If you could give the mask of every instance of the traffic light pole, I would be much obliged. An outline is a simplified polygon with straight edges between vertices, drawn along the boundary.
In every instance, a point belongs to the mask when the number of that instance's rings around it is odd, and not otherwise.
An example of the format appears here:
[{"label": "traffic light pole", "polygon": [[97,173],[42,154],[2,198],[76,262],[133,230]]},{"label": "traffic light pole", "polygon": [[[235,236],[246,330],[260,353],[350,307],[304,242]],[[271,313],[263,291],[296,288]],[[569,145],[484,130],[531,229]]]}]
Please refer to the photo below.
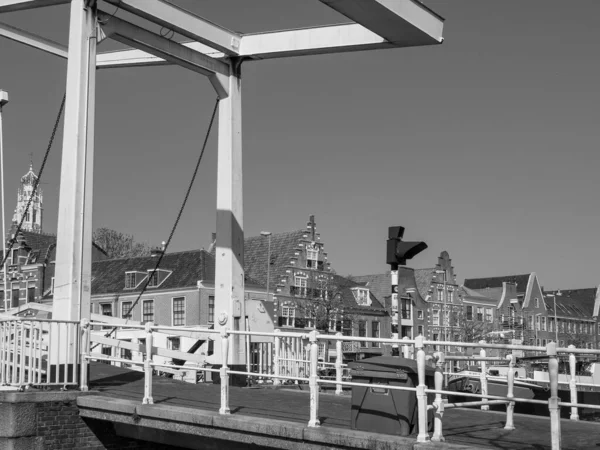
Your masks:
[{"label": "traffic light pole", "polygon": [[[392,322],[391,329],[392,335],[392,339],[397,340],[399,339],[399,313],[398,290],[398,265],[391,264],[391,304]],[[392,346],[392,356],[399,356],[399,346],[396,342]]]}]

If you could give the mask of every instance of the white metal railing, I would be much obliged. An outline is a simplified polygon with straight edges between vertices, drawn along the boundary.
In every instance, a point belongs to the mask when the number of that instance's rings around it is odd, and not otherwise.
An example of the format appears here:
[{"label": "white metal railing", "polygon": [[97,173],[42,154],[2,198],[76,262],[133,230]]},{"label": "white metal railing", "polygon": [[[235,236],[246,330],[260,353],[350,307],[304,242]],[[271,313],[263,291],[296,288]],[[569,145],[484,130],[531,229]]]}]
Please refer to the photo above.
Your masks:
[{"label": "white metal railing", "polygon": [[[319,427],[319,385],[336,385],[336,393],[341,393],[342,387],[372,387],[371,384],[351,381],[350,377],[343,377],[344,366],[342,362],[342,342],[355,341],[399,345],[405,357],[416,357],[418,386],[386,385],[386,389],[412,391],[416,393],[418,409],[418,442],[433,441],[443,441],[443,416],[445,410],[458,407],[479,406],[485,410],[491,405],[507,405],[505,430],[514,430],[514,407],[517,402],[546,405],[550,414],[552,450],[560,450],[560,407],[571,407],[571,420],[578,420],[578,408],[583,408],[600,410],[600,405],[582,404],[577,402],[577,388],[575,380],[575,355],[600,355],[600,350],[568,348],[557,348],[555,343],[550,343],[545,347],[508,344],[500,344],[427,341],[421,336],[411,340],[343,336],[339,333],[335,335],[321,335],[314,331],[307,333],[296,333],[276,331],[272,333],[224,330],[201,330],[221,340],[221,360],[223,364],[220,368],[198,367],[194,370],[219,373],[221,380],[221,401],[219,413],[229,415],[229,376],[234,375],[272,379],[274,384],[279,384],[283,379],[308,383],[310,390],[310,419],[307,426]],[[143,403],[152,403],[152,373],[155,368],[170,367],[153,361],[155,355],[199,363],[200,355],[154,347],[153,342],[153,332],[179,333],[182,328],[157,326],[150,323],[134,326],[145,331],[145,344],[127,342],[92,334],[90,325],[100,325],[83,320],[82,325],[83,333],[81,390],[87,390],[87,361],[92,360],[102,360],[143,366],[145,374],[145,386]],[[549,360],[550,397],[547,401],[514,397],[515,379],[513,369],[517,359],[511,354],[514,350],[544,352]],[[235,336],[268,336],[274,339],[274,359],[271,372],[259,372],[231,370],[228,366],[230,340]],[[444,389],[444,367],[447,361],[445,354],[440,351],[427,355],[425,349],[431,346],[443,349],[447,346],[480,349],[479,356],[449,356],[448,360],[470,360],[480,363],[481,393],[457,392]],[[486,356],[486,349],[501,349],[509,353],[504,359],[509,366],[506,377],[507,391],[505,396],[489,395],[487,387],[488,380],[499,378],[487,374],[487,362],[504,360],[502,358]],[[571,402],[561,402],[558,396],[558,353],[568,354],[571,365]],[[328,366],[319,361],[319,343],[324,341],[335,342],[337,353],[336,361],[333,365],[336,370],[335,379],[319,377],[319,366]],[[136,361],[90,353],[90,342],[124,348],[142,353],[142,360]],[[306,344],[298,347],[300,358],[282,356],[282,341],[293,339]],[[457,395],[471,397],[474,401],[449,403],[444,401],[442,395]],[[434,386],[427,386],[426,369],[428,365],[435,368]],[[428,432],[428,410],[434,410],[434,430],[431,437]],[[288,370],[293,362],[306,369],[302,371]],[[428,405],[427,394],[435,394],[432,403]],[[132,328],[131,324],[121,325],[115,324],[111,326]]]},{"label": "white metal railing", "polygon": [[2,318],[0,322],[0,385],[16,388],[23,388],[28,385],[37,387],[58,386],[65,388],[69,386],[79,386],[78,362],[79,358],[80,327],[79,322],[18,318],[10,319]]}]

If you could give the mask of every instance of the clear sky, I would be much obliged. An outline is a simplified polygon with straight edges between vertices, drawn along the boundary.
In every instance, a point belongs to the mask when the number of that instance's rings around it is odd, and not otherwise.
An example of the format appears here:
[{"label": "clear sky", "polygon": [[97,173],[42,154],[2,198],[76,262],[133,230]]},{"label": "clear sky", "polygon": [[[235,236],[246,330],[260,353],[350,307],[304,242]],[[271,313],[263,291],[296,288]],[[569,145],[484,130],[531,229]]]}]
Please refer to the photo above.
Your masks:
[{"label": "clear sky", "polygon": [[[600,223],[600,198],[598,194],[600,73],[597,43],[597,20],[600,4],[598,0],[425,0],[426,4],[446,18],[444,45],[440,46],[306,57],[245,63],[243,67],[244,218],[246,235],[256,235],[262,230],[277,232],[302,228],[313,213],[333,267],[338,273],[359,275],[384,271],[387,228],[394,225],[406,226],[405,239],[426,241],[430,247],[410,263],[415,267],[433,267],[441,250],[449,251],[459,279],[536,272],[545,288],[592,287],[600,283],[596,224]],[[178,67],[103,70],[98,73],[94,203],[94,227],[108,226],[156,246],[168,236],[193,169],[216,96],[207,79]],[[12,217],[19,177],[26,172],[32,151],[35,169],[39,168],[65,85],[66,61],[6,40],[0,40],[0,88],[8,90],[11,100],[4,113],[7,204],[7,218]],[[249,32],[347,21],[315,0],[181,0],[176,3],[236,31]],[[216,183],[216,141],[212,138],[185,214],[170,250],[207,247],[215,227]],[[2,15],[1,21],[67,43],[68,6]],[[45,231],[56,232],[61,144],[60,133],[44,175]]]}]

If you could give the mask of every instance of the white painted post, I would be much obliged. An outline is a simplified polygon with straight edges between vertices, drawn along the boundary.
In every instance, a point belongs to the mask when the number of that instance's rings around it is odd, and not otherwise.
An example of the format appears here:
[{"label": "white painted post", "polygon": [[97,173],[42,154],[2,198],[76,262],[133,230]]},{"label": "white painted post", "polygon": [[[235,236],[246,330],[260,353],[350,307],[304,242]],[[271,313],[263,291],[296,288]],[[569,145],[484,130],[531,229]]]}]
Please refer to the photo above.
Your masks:
[{"label": "white painted post", "polygon": [[[481,395],[483,396],[482,401],[486,401],[489,400],[485,397],[488,393],[487,374],[487,366],[485,361],[481,361],[480,364],[481,369],[480,380]],[[480,356],[484,358],[486,357],[486,351],[484,347],[480,351]],[[489,410],[489,405],[482,405],[480,409],[485,411]],[[478,342],[481,344],[486,344],[485,339]]]},{"label": "white painted post", "polygon": [[425,442],[429,441],[428,426],[427,399],[427,395],[425,391],[427,387],[426,382],[426,370],[425,372],[426,363],[424,347],[423,343],[424,339],[422,335],[419,335],[415,340],[415,347],[417,351],[417,362],[418,378],[419,384],[416,391],[418,408],[418,426],[419,432],[417,438],[417,442]]},{"label": "white painted post", "polygon": [[150,322],[145,323],[146,340],[144,356],[144,369],[145,373],[144,388],[145,386],[144,393],[143,404],[153,404],[152,385],[152,374],[153,368],[151,364],[153,359],[152,353],[153,341],[153,332],[152,328],[154,324]]},{"label": "white painted post", "polygon": [[[569,355],[570,375],[570,383],[569,381],[570,389],[570,397],[571,403],[578,403],[578,399],[576,379],[576,359],[575,355],[572,351]],[[571,411],[570,420],[579,421],[578,409],[577,407],[571,407]],[[577,348],[573,345],[569,345],[568,348],[571,349]]]},{"label": "white painted post", "polygon": [[[343,363],[342,340],[336,340],[336,361],[335,365],[336,371],[336,388],[335,395],[342,395],[343,392],[341,383],[342,381],[343,369],[342,367]],[[340,338],[342,337],[342,333],[337,331],[336,336]]]},{"label": "white painted post", "polygon": [[[220,97],[218,124],[217,202],[216,241],[215,262],[216,266],[215,283],[215,307],[218,317],[216,329],[230,329],[234,331],[245,331],[244,256],[243,205],[242,160],[242,145],[241,134],[242,130],[241,89],[241,79],[239,75],[239,61],[231,61],[230,66],[231,72],[228,83],[228,97]],[[227,364],[235,370],[244,370],[246,365],[245,339],[243,335],[231,335],[230,343],[229,361],[217,361],[222,353],[216,347],[212,362],[219,364]]]},{"label": "white painted post", "polygon": [[[274,343],[274,357],[273,366],[274,374],[276,377],[280,376],[280,359],[281,337],[278,335],[282,332],[278,329],[273,330],[275,334]],[[281,385],[281,379],[279,378],[273,378],[273,385]]]},{"label": "white painted post", "polygon": [[229,401],[229,378],[227,361],[229,357],[228,353],[229,351],[229,337],[227,329],[221,329],[221,355],[223,363],[220,369],[221,398],[221,404],[219,414],[226,415],[230,414]]},{"label": "white painted post", "polygon": [[[90,325],[88,319],[84,318],[81,321],[81,346],[80,344],[81,352],[81,370],[80,374],[81,378],[80,389],[82,392],[86,392],[89,390],[88,383],[88,368],[89,366],[88,359],[84,357],[90,353],[89,347],[90,339]],[[33,338],[33,334],[35,330],[32,328],[31,332]],[[35,341],[32,339],[32,348]]]},{"label": "white painted post", "polygon": [[[403,344],[402,347],[403,358],[409,359],[410,357],[410,346],[407,344]],[[408,336],[405,336],[401,339],[405,341],[410,339]]]},{"label": "white painted post", "polygon": [[310,375],[309,379],[310,393],[310,419],[307,427],[320,427],[320,422],[318,418],[319,398],[318,373],[317,371],[318,367],[318,352],[317,331],[315,330],[309,334],[310,346]]},{"label": "white painted post", "polygon": [[[71,0],[65,111],[58,215],[55,284],[53,300],[53,319],[78,321],[90,317],[92,230],[92,206],[94,139],[95,86],[97,30],[97,12],[95,6],[87,6],[88,0]],[[69,346],[73,347],[74,342],[69,342]]]},{"label": "white painted post", "polygon": [[560,450],[561,446],[561,433],[559,397],[558,396],[558,362],[555,342],[551,342],[547,344],[546,351],[549,358],[548,361],[548,366],[550,386],[550,397],[548,401],[551,424],[551,450]]},{"label": "white painted post", "polygon": [[[441,442],[445,441],[442,430],[443,424],[442,420],[444,411],[444,405],[441,393],[436,393],[434,402],[433,404],[435,408],[434,417],[434,432],[431,440],[437,442]],[[434,378],[435,386],[435,390],[442,390],[444,383],[444,376],[445,356],[444,352],[438,352],[435,354],[436,362],[436,366]]]},{"label": "white painted post", "polygon": [[[514,355],[508,355],[507,358],[509,362],[509,366],[507,376],[507,398],[512,399],[514,398]],[[504,430],[514,430],[514,410],[515,402],[511,400],[507,405],[507,416],[505,425]]]}]

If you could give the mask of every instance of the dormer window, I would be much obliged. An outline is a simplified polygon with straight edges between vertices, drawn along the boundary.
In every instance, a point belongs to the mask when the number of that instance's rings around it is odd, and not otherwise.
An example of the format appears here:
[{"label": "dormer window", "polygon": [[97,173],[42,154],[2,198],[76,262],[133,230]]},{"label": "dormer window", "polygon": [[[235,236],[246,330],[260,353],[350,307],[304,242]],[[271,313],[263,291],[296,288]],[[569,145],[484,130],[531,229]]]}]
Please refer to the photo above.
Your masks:
[{"label": "dormer window", "polygon": [[125,273],[125,289],[133,289],[137,287],[146,276],[146,273],[142,272],[134,271],[130,271]]},{"label": "dormer window", "polygon": [[153,270],[148,270],[148,275],[150,278],[148,285],[148,287],[159,287],[168,277],[171,273],[173,272],[161,269],[157,269],[154,273]]},{"label": "dormer window", "polygon": [[352,292],[358,305],[368,306],[372,305],[371,304],[369,293],[369,289],[361,288],[351,288]]}]

